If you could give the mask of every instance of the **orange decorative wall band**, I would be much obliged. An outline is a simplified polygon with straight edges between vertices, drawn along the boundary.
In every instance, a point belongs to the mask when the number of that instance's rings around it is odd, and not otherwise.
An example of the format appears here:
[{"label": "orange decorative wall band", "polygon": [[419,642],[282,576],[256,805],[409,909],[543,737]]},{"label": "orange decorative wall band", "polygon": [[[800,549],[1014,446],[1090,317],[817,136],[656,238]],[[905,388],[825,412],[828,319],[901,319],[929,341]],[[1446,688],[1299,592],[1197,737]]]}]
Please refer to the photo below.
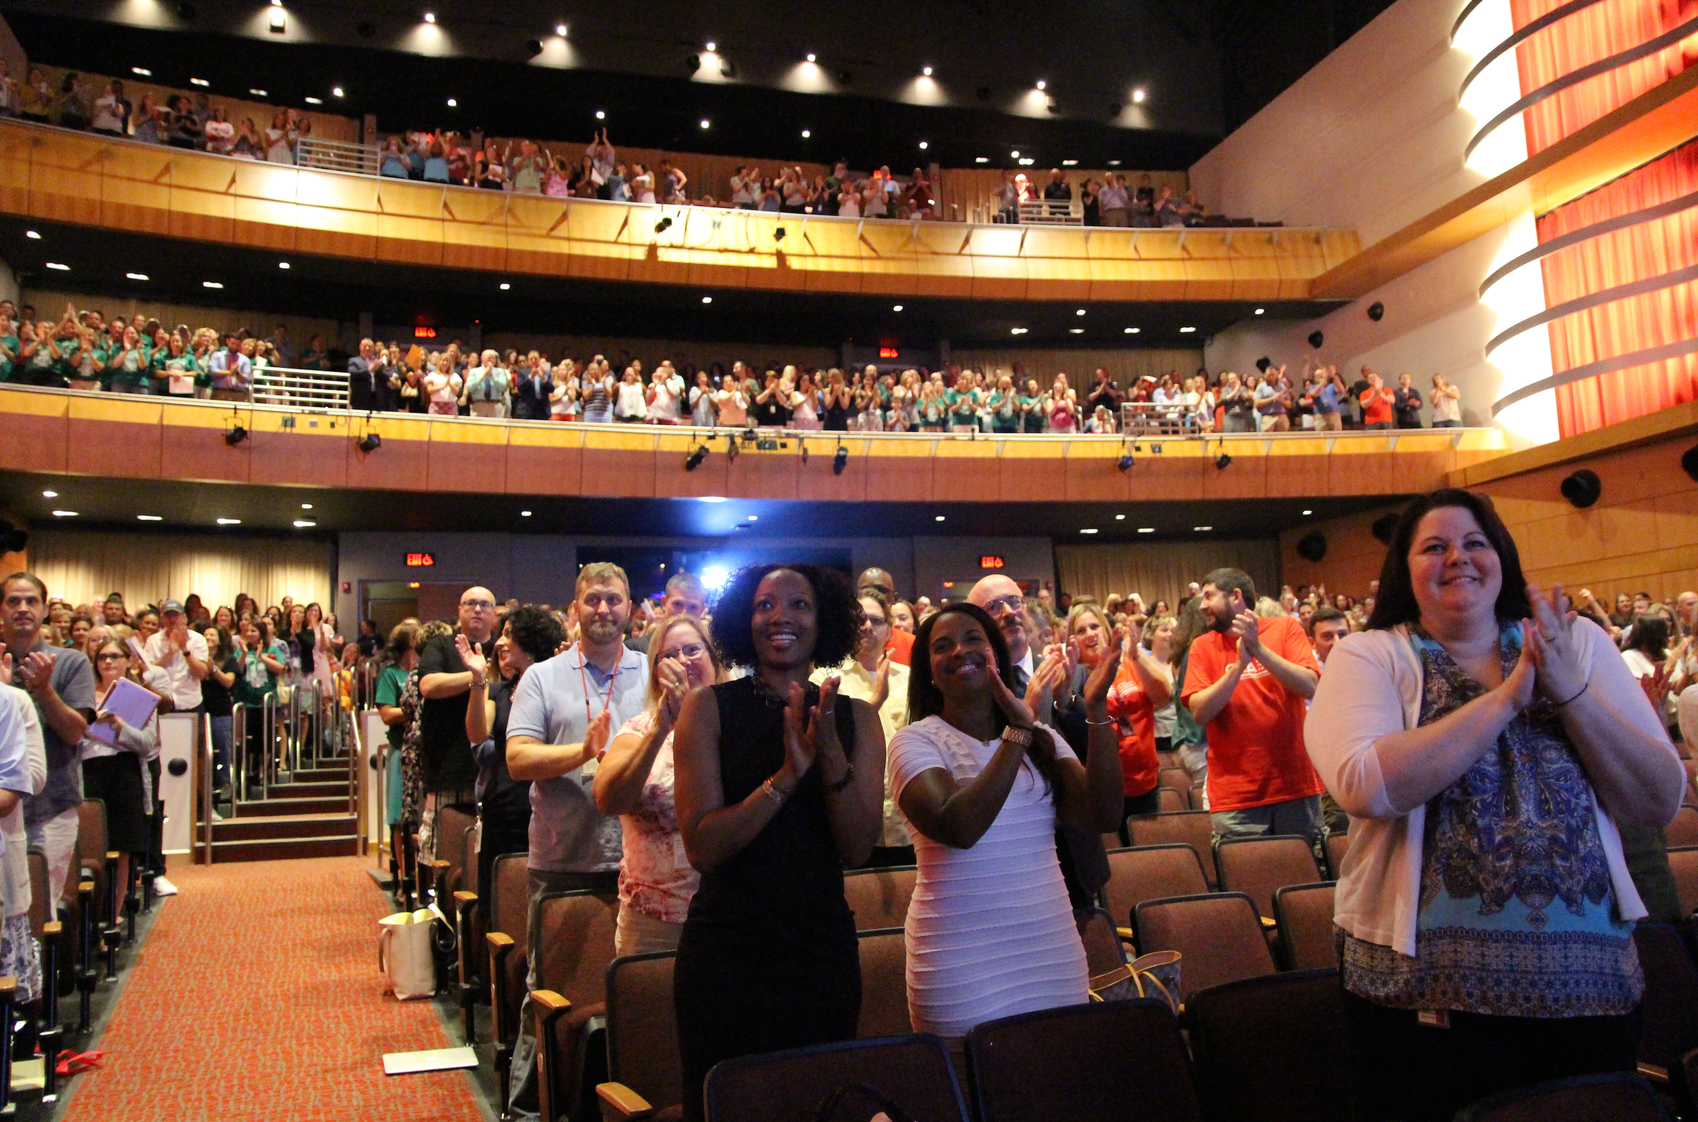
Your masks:
[{"label": "orange decorative wall band", "polygon": [[809,217],[709,208],[646,206],[448,187],[267,164],[69,132],[13,121],[0,121],[0,212],[40,219],[283,251],[398,263],[589,279],[848,294],[1049,301],[1307,300],[1314,279],[1360,251],[1354,230],[1274,228],[1139,230],[1072,227],[986,226]]}]

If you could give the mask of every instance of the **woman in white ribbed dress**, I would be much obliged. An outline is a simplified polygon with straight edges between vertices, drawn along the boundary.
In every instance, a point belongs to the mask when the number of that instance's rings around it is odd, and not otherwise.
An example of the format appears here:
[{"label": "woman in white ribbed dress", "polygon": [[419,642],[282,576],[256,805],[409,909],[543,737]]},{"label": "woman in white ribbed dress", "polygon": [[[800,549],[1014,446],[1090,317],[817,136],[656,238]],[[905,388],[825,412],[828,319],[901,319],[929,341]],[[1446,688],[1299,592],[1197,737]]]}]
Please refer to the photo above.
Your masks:
[{"label": "woman in white ribbed dress", "polygon": [[1004,684],[1012,676],[1007,644],[986,611],[969,603],[951,603],[923,623],[916,634],[909,692],[910,724],[891,738],[888,787],[907,820],[917,852],[918,876],[906,922],[907,980],[911,1021],[915,1030],[936,1033],[956,1047],[973,1026],[996,1018],[1088,1001],[1086,960],[1057,858],[1053,834],[1060,819],[1094,833],[1115,829],[1122,805],[1118,744],[1105,704],[1119,658],[1102,658],[1084,688],[1089,725],[1089,766],[1082,765],[1058,733],[1036,723],[1028,706]]}]

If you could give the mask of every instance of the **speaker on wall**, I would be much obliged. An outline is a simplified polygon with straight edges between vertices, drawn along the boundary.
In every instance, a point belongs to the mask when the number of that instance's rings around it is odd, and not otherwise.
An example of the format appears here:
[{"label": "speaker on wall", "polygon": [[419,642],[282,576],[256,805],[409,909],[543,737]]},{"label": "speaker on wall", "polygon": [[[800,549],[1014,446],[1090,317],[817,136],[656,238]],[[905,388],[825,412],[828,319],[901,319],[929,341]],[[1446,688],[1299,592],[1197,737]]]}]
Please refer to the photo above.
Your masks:
[{"label": "speaker on wall", "polygon": [[1328,541],[1325,535],[1319,531],[1311,531],[1296,543],[1295,549],[1300,558],[1311,563],[1319,563],[1324,559],[1328,546]]},{"label": "speaker on wall", "polygon": [[1601,481],[1596,473],[1588,469],[1580,469],[1565,478],[1560,485],[1560,491],[1564,498],[1577,508],[1588,508],[1596,503],[1601,495]]},{"label": "speaker on wall", "polygon": [[1683,470],[1693,481],[1698,481],[1698,444],[1683,454],[1680,461]]},{"label": "speaker on wall", "polygon": [[1375,538],[1384,544],[1390,545],[1399,520],[1399,514],[1395,512],[1389,512],[1377,519],[1371,524],[1371,532]]},{"label": "speaker on wall", "polygon": [[1379,322],[1384,316],[1385,310],[1383,303],[1377,301],[1367,309],[1367,314],[1370,319],[1375,322]]},{"label": "speaker on wall", "polygon": [[28,540],[28,532],[7,520],[0,519],[0,552],[12,553],[21,552],[26,548]]},{"label": "speaker on wall", "polygon": [[1318,349],[1324,344],[1324,333],[1317,329],[1311,333],[1307,338],[1308,343],[1313,348]]}]

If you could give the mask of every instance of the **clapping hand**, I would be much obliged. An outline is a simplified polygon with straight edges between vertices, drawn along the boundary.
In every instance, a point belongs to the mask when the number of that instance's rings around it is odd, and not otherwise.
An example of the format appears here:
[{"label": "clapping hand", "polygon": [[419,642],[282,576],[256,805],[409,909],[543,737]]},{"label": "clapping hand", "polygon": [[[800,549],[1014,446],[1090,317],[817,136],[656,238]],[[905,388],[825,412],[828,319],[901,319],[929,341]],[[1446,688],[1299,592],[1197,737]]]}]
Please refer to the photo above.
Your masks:
[{"label": "clapping hand", "polygon": [[799,781],[815,763],[820,749],[842,751],[835,724],[835,706],[838,700],[839,677],[831,676],[822,682],[819,703],[811,709],[806,708],[803,687],[798,683],[791,684],[784,713],[783,734],[786,753],[786,765],[792,773],[792,781]]},{"label": "clapping hand", "polygon": [[24,688],[32,692],[49,685],[56,657],[40,650],[26,656],[21,663],[14,664],[14,674],[23,679]]},{"label": "clapping hand", "polygon": [[1247,666],[1249,662],[1261,654],[1258,619],[1252,611],[1239,612],[1234,618],[1231,627],[1231,633],[1239,639],[1238,661],[1241,666]]},{"label": "clapping hand", "polygon": [[660,720],[669,728],[674,724],[680,711],[684,698],[688,691],[688,673],[678,656],[674,655],[662,659],[658,664],[656,673],[662,693],[659,709]]},{"label": "clapping hand", "polygon": [[1581,664],[1577,641],[1573,633],[1575,615],[1570,610],[1569,600],[1560,585],[1554,586],[1547,598],[1536,585],[1528,584],[1526,591],[1534,613],[1530,626],[1524,626],[1525,641],[1532,649],[1539,693],[1554,704],[1561,705],[1578,696],[1587,684],[1587,671]]},{"label": "clapping hand", "polygon": [[463,633],[456,633],[455,638],[455,646],[461,660],[473,677],[474,681],[487,680],[488,659],[483,653],[483,643],[472,644]]},{"label": "clapping hand", "polygon": [[1110,642],[1106,644],[1084,686],[1083,696],[1088,713],[1105,713],[1108,695],[1117,676],[1122,659],[1127,656],[1128,634],[1124,628],[1116,628]]}]

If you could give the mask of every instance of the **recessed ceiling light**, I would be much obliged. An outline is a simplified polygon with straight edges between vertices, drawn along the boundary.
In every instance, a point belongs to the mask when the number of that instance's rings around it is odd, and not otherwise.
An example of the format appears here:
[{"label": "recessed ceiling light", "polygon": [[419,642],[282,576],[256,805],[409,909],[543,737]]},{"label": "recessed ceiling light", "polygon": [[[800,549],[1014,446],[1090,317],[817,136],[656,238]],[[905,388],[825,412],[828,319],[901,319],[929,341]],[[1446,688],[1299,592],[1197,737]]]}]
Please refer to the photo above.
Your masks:
[{"label": "recessed ceiling light", "polygon": [[1087,314],[1087,309],[1081,308],[1077,309],[1075,314],[1078,316],[1083,316]]},{"label": "recessed ceiling light", "polygon": [[598,109],[595,113],[596,120],[605,120],[606,114],[604,110]]},{"label": "recessed ceiling light", "polygon": [[935,516],[935,521],[940,522],[945,521],[945,516],[941,515]]},{"label": "recessed ceiling light", "polygon": [[987,157],[980,156],[975,158],[975,163],[982,164],[988,163],[989,161]]},{"label": "recessed ceiling light", "polygon": [[808,63],[814,63],[816,60],[816,56],[814,52],[810,52],[805,56]]},{"label": "recessed ceiling light", "polygon": [[557,35],[564,38],[568,33],[568,28],[566,24],[562,23],[556,25],[555,30]]},{"label": "recessed ceiling light", "polygon": [[42,496],[49,499],[58,497],[58,492],[53,490],[43,490]]},{"label": "recessed ceiling light", "polygon": [[1193,326],[1183,326],[1179,328],[1180,333],[1194,333],[1197,329]]},{"label": "recessed ceiling light", "polygon": [[933,67],[929,65],[922,67],[922,72],[923,76],[929,77],[933,75]]},{"label": "recessed ceiling light", "polygon": [[502,282],[499,286],[500,290],[507,291],[511,289],[511,284],[508,282]]},{"label": "recessed ceiling light", "polygon": [[1141,527],[1136,531],[1139,533],[1154,533],[1157,528],[1151,527]]},{"label": "recessed ceiling light", "polygon": [[807,129],[803,129],[801,132],[801,136],[803,139],[807,139],[811,137],[811,130]]},{"label": "recessed ceiling light", "polygon": [[201,87],[209,87],[211,83],[207,80],[202,78],[192,77],[189,80],[191,84]]},{"label": "recessed ceiling light", "polygon": [[1093,535],[1099,532],[1097,528],[1081,528],[1079,532],[1082,534]]},{"label": "recessed ceiling light", "polygon": [[323,105],[323,99],[313,96],[307,96],[303,99],[306,103],[314,105]]},{"label": "recessed ceiling light", "polygon": [[210,289],[223,289],[224,285],[220,282],[208,280],[202,282],[203,287]]},{"label": "recessed ceiling light", "polygon": [[138,66],[131,66],[131,73],[144,77],[151,77],[153,73],[150,69]]},{"label": "recessed ceiling light", "polygon": [[250,95],[262,98],[267,97],[268,93],[266,90],[257,88],[250,88],[248,91]]},{"label": "recessed ceiling light", "polygon": [[287,270],[291,268],[289,261],[281,261],[277,264],[280,269]]},{"label": "recessed ceiling light", "polygon": [[341,98],[345,96],[344,87],[338,86],[333,87],[331,92],[334,97]]},{"label": "recessed ceiling light", "polygon": [[313,504],[309,503],[301,503],[301,510],[309,510],[313,509]]},{"label": "recessed ceiling light", "polygon": [[1017,150],[1011,150],[1010,156],[1014,159],[1020,159],[1020,152]]},{"label": "recessed ceiling light", "polygon": [[1123,333],[1130,334],[1135,334],[1140,333],[1141,328],[1135,327],[1126,327]]},{"label": "recessed ceiling light", "polygon": [[699,121],[700,128],[705,130],[711,127],[710,119],[704,118]]},{"label": "recessed ceiling light", "polygon": [[1118,521],[1125,520],[1126,516],[1123,514],[1117,514],[1114,518]]},{"label": "recessed ceiling light", "polygon": [[1262,315],[1266,312],[1264,308],[1257,308],[1253,311],[1255,315]]},{"label": "recessed ceiling light", "polygon": [[34,230],[26,230],[26,237],[32,240],[40,240],[41,236],[40,233]]},{"label": "recessed ceiling light", "polygon": [[707,52],[711,53],[716,51],[716,42],[712,41],[705,42],[705,48]]},{"label": "recessed ceiling light", "polygon": [[893,312],[900,312],[904,310],[904,305],[900,304],[896,304],[892,307]]},{"label": "recessed ceiling light", "polygon": [[751,522],[758,521],[758,515],[752,515],[747,516],[747,521]]},{"label": "recessed ceiling light", "polygon": [[162,516],[147,514],[137,514],[137,519],[141,521],[156,522],[163,521]]},{"label": "recessed ceiling light", "polygon": [[51,512],[55,517],[77,517],[79,512],[68,510],[62,510],[56,509]]},{"label": "recessed ceiling light", "polygon": [[1212,525],[1199,525],[1193,527],[1194,532],[1203,532],[1212,531],[1213,529]]},{"label": "recessed ceiling light", "polygon": [[218,525],[235,525],[240,524],[241,520],[233,518],[221,518],[223,517],[215,519]]},{"label": "recessed ceiling light", "polygon": [[1029,329],[1024,327],[1015,327],[1011,329],[1011,334],[1016,335],[1022,335],[1028,332]]},{"label": "recessed ceiling light", "polygon": [[1069,329],[1070,333],[1075,334],[1083,334],[1085,329],[1076,327]]},{"label": "recessed ceiling light", "polygon": [[151,278],[146,274],[135,272],[126,272],[127,279],[138,281],[146,281]]},{"label": "recessed ceiling light", "polygon": [[1313,510],[1310,509],[1306,509],[1301,512],[1303,516],[1309,516],[1313,514]]},{"label": "recessed ceiling light", "polygon": [[1079,161],[1076,159],[1067,159],[1062,161],[1063,165],[1068,167],[1077,166]]},{"label": "recessed ceiling light", "polygon": [[519,513],[521,517],[527,517],[527,518],[532,516],[532,511],[528,510],[523,510]]},{"label": "recessed ceiling light", "polygon": [[1134,90],[1132,95],[1134,103],[1139,104],[1143,103],[1146,99],[1147,94],[1144,89],[1139,88]]},{"label": "recessed ceiling light", "polygon": [[697,500],[708,503],[722,503],[726,501],[726,498],[722,496],[702,496]]},{"label": "recessed ceiling light", "polygon": [[710,296],[703,296],[701,300],[702,304],[710,304],[713,302],[713,298]]},{"label": "recessed ceiling light", "polygon": [[294,528],[311,528],[317,525],[316,521],[309,519],[297,519],[293,521]]},{"label": "recessed ceiling light", "polygon": [[1112,167],[1117,167],[1121,165],[1122,161],[1119,159],[1112,159],[1108,161],[1108,165]]},{"label": "recessed ceiling light", "polygon": [[921,140],[918,144],[919,150],[926,150],[929,146],[927,141]]},{"label": "recessed ceiling light", "polygon": [[1043,80],[1038,80],[1035,85],[1036,90],[1042,91],[1046,89],[1046,82]]},{"label": "recessed ceiling light", "polygon": [[423,15],[424,22],[434,24],[436,21],[435,13],[426,11]]},{"label": "recessed ceiling light", "polygon": [[56,271],[70,271],[70,267],[62,263],[49,261],[45,263],[47,268]]},{"label": "recessed ceiling light", "polygon": [[458,103],[456,98],[450,97],[445,100],[448,108],[456,108]]}]

